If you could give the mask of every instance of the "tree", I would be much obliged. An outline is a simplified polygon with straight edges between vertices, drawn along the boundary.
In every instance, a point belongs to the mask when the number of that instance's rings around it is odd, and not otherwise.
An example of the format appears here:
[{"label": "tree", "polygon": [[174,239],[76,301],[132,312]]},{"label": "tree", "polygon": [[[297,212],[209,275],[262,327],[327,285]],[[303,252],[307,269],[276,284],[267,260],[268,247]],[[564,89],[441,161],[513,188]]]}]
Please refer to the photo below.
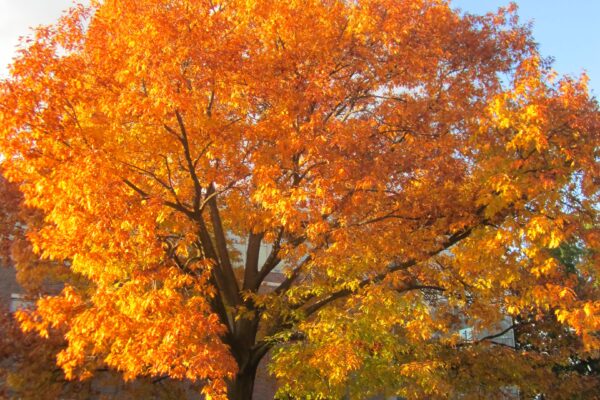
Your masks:
[{"label": "tree", "polygon": [[[18,183],[28,205],[42,210],[44,223],[29,235],[34,250],[47,260],[67,260],[71,270],[93,283],[85,290],[68,285],[59,296],[40,299],[36,311],[19,315],[24,329],[42,332],[65,328],[68,346],[57,358],[67,377],[87,377],[100,361],[130,376],[164,376],[200,381],[207,396],[249,399],[258,362],[273,349],[272,371],[280,381],[282,394],[331,398],[389,392],[411,397],[450,396],[461,391],[457,364],[473,378],[502,387],[524,376],[529,354],[501,348],[487,340],[461,342],[456,330],[462,322],[489,330],[505,315],[528,317],[552,315],[579,338],[581,345],[574,348],[583,358],[599,348],[600,306],[597,289],[575,293],[579,278],[593,282],[598,273],[598,141],[600,122],[597,102],[588,95],[585,78],[558,78],[539,54],[527,27],[519,24],[513,6],[485,16],[461,15],[442,0],[398,1],[374,0],[237,1],[146,0],[137,2],[112,0],[71,8],[56,25],[37,29],[34,38],[24,44],[0,90],[1,146],[6,177]],[[576,236],[594,255],[578,277],[556,260],[551,251]],[[280,267],[287,278],[269,293],[258,290],[270,273]],[[490,374],[481,367],[500,358],[514,374]],[[530,374],[521,384],[542,385],[547,374]],[[548,368],[557,362],[535,359]],[[263,243],[271,249],[260,257]]]},{"label": "tree", "polygon": [[[92,378],[82,382],[67,380],[63,370],[56,366],[56,355],[67,346],[62,329],[50,331],[43,339],[35,332],[22,332],[13,314],[2,306],[0,310],[0,379],[1,384],[0,398],[39,399],[54,399],[58,398],[85,399],[107,396],[117,399],[141,398],[154,399],[187,399],[194,390],[190,382],[177,382],[167,379],[140,378],[130,382],[124,382],[121,374],[99,362]],[[61,286],[66,284],[79,290],[88,290],[90,283],[83,277],[70,273],[67,263],[39,259],[33,251],[27,236],[28,231],[35,231],[43,221],[43,215],[39,210],[24,206],[22,197],[17,186],[8,182],[0,174],[0,246],[2,250],[0,268],[15,267],[17,281],[21,286],[22,306],[27,306],[43,295],[58,294]]]},{"label": "tree", "polygon": [[123,381],[122,376],[117,371],[99,367],[92,378],[82,381],[66,379],[64,373],[56,364],[56,353],[65,347],[65,341],[58,331],[46,338],[42,338],[34,332],[22,333],[12,315],[3,310],[0,316],[0,328],[3,334],[0,340],[0,355],[2,359],[0,366],[0,377],[2,384],[0,388],[0,395],[2,399],[45,400],[53,400],[58,398],[79,399],[101,398],[122,399],[140,398],[149,399],[189,399],[194,392],[188,383],[169,380],[159,380],[146,377],[127,382]]}]

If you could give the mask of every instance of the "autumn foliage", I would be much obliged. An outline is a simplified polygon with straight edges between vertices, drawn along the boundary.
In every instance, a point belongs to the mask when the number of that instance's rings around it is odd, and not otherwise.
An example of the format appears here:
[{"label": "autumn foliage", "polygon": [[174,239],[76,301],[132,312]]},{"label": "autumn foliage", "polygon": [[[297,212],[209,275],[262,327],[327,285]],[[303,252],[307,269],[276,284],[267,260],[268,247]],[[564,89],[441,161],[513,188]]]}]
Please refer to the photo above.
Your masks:
[{"label": "autumn foliage", "polygon": [[[87,378],[101,365],[119,370],[128,378],[148,376],[190,380],[203,384],[202,393],[215,398],[250,399],[258,362],[271,351],[271,371],[279,382],[281,395],[318,398],[363,397],[384,393],[416,398],[491,397],[508,386],[561,399],[595,385],[592,379],[573,370],[573,360],[597,357],[600,344],[598,193],[600,116],[597,103],[588,94],[585,78],[558,77],[539,54],[527,27],[519,24],[513,6],[485,16],[461,15],[444,0],[312,0],[294,1],[108,0],[70,9],[56,25],[39,28],[21,49],[0,89],[0,145],[4,174],[19,186],[27,205],[40,213],[36,223],[27,225],[27,238],[41,262],[59,263],[87,284],[68,283],[60,295],[40,298],[35,311],[19,313],[22,328],[45,336],[62,329],[68,344],[56,359],[68,378]],[[457,334],[461,326],[492,332],[509,315],[524,346],[507,349],[482,335],[466,341]],[[575,243],[584,250],[570,268],[556,254],[556,248]],[[286,278],[270,291],[259,290],[275,269],[284,272]]]}]

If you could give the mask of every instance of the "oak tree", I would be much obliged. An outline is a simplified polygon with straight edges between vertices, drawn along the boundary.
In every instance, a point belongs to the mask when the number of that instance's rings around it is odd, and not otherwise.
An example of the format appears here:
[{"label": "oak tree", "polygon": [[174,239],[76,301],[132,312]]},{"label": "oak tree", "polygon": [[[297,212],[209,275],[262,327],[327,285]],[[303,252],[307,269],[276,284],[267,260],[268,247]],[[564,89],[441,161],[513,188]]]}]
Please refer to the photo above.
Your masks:
[{"label": "oak tree", "polygon": [[[64,337],[65,329],[53,329],[42,337],[36,332],[22,332],[15,317],[14,309],[31,308],[35,300],[43,296],[56,295],[64,285],[75,286],[79,290],[88,290],[90,283],[85,277],[69,272],[69,262],[48,260],[42,260],[34,253],[27,234],[38,229],[43,222],[43,215],[39,210],[24,206],[23,198],[16,185],[9,182],[0,175],[0,263],[0,268],[14,268],[19,286],[12,290],[20,297],[11,299],[10,307],[0,305],[0,398],[17,398],[25,400],[53,400],[58,398],[83,399],[111,397],[117,399],[143,398],[148,399],[188,399],[198,390],[191,382],[179,382],[166,378],[139,377],[134,380],[125,382],[121,373],[100,362],[94,372],[94,376],[86,380],[67,380],[63,370],[56,365],[56,355],[68,345]],[[3,298],[12,293],[4,291]]]},{"label": "oak tree", "polygon": [[[519,23],[513,6],[482,16],[459,13],[445,0],[261,0],[107,0],[69,9],[57,24],[40,28],[21,47],[8,78],[0,83],[0,145],[6,177],[19,184],[27,205],[39,209],[43,220],[28,236],[34,251],[47,261],[67,260],[71,271],[92,283],[84,289],[68,284],[60,295],[40,299],[34,312],[19,314],[23,328],[44,334],[63,329],[68,345],[57,358],[69,378],[89,376],[100,363],[120,370],[129,378],[141,376],[185,378],[201,383],[206,397],[251,399],[257,365],[271,351],[271,370],[280,382],[280,393],[303,397],[330,398],[388,393],[410,397],[481,396],[466,379],[489,389],[528,385],[535,393],[547,390],[552,367],[576,357],[595,357],[600,346],[600,300],[596,279],[598,272],[598,196],[600,115],[596,101],[588,94],[586,78],[558,77],[539,53],[527,27]],[[466,340],[457,333],[462,326],[491,332],[506,315],[537,330],[543,339],[547,319],[573,336],[573,341],[556,341],[562,351],[535,353],[494,344],[492,333]],[[574,271],[555,258],[553,250],[574,239],[591,251]],[[276,270],[286,277],[268,292],[263,285]],[[489,365],[504,365],[491,374]]]},{"label": "oak tree", "polygon": [[127,382],[123,380],[121,374],[113,369],[102,367],[96,369],[93,377],[85,380],[67,380],[63,370],[56,365],[56,355],[66,344],[61,332],[53,332],[44,339],[34,332],[22,332],[12,315],[2,308],[0,316],[0,360],[0,398],[5,399],[40,400],[70,399],[77,400],[85,400],[93,398],[107,398],[125,400],[134,398],[174,400],[189,399],[198,391],[187,382],[180,382],[168,379],[160,379],[149,377],[143,377]]}]

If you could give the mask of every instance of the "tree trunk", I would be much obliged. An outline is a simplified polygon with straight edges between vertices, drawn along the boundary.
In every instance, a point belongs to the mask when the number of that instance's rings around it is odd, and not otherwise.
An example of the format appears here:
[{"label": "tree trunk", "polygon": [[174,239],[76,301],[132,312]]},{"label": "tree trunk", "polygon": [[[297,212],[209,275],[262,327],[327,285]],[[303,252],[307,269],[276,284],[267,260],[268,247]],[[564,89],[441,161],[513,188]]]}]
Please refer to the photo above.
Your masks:
[{"label": "tree trunk", "polygon": [[228,393],[228,400],[251,400],[253,396],[254,383],[256,378],[257,366],[247,366],[242,370],[240,370],[236,376],[235,380],[229,384]]}]

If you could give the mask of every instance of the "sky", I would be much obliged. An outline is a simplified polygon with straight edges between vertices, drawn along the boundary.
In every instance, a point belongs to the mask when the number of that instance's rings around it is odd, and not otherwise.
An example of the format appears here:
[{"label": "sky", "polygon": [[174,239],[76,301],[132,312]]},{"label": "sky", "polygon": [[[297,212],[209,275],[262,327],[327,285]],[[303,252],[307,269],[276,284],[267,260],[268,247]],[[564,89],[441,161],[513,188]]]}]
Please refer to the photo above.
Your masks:
[{"label": "sky", "polygon": [[[551,56],[555,61],[553,67],[558,73],[578,76],[585,71],[590,78],[590,88],[597,99],[600,95],[600,30],[598,23],[600,16],[600,0],[515,0],[519,7],[518,14],[523,22],[533,22],[533,36],[539,45],[542,56],[546,57]],[[510,0],[452,0],[453,7],[477,14],[482,14],[508,4]]]},{"label": "sky", "polygon": [[48,24],[56,21],[61,14],[61,11],[67,8],[72,4],[72,0],[0,0],[0,77],[6,77],[7,73],[7,66],[11,61],[15,52],[15,47],[18,43],[18,38],[31,32],[29,28],[43,24]]},{"label": "sky", "polygon": [[[561,74],[579,75],[585,70],[591,79],[590,87],[596,96],[600,96],[600,29],[595,27],[600,16],[600,0],[516,0],[522,21],[533,21],[533,34],[540,46],[541,54],[555,58],[554,68]],[[28,34],[30,27],[53,22],[57,19],[61,11],[71,4],[72,0],[0,0],[0,76],[6,76],[7,72],[6,67],[12,59],[19,36]],[[507,4],[509,0],[452,0],[453,7],[479,14],[490,11]]]}]

